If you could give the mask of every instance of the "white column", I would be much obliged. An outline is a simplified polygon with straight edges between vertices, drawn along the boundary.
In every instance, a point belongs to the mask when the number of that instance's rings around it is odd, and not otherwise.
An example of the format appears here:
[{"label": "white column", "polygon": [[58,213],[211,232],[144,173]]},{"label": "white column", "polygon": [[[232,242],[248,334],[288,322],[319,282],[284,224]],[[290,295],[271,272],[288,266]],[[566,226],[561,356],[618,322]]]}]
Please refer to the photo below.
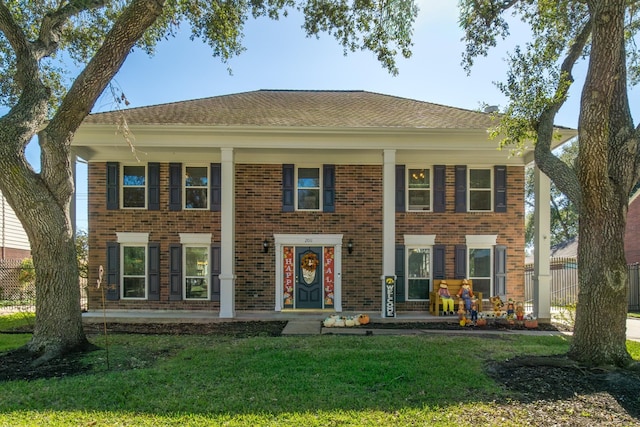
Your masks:
[{"label": "white column", "polygon": [[235,279],[236,281],[234,260],[235,256],[235,169],[233,148],[221,148],[221,183],[222,187],[221,194],[221,272],[219,276],[221,289],[219,318],[231,318],[235,317]]},{"label": "white column", "polygon": [[535,230],[534,239],[534,264],[533,291],[534,295],[533,300],[533,314],[539,319],[543,321],[551,319],[551,286],[550,261],[550,179],[543,173],[536,166],[534,173],[535,205],[534,218],[534,226]]},{"label": "white column", "polygon": [[[383,270],[381,278],[382,295],[385,295],[385,285],[384,280],[385,276],[395,276],[395,194],[396,184],[395,180],[396,166],[396,150],[384,150],[383,167]],[[385,303],[384,298],[381,302],[381,315],[385,318]]]}]

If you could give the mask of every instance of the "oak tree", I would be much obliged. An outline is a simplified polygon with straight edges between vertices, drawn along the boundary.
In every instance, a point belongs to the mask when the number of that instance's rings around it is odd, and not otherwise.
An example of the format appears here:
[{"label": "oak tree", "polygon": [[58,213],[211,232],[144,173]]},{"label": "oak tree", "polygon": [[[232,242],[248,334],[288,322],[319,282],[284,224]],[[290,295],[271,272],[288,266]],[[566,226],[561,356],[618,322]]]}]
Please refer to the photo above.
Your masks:
[{"label": "oak tree", "polygon": [[[634,126],[628,99],[628,84],[637,81],[637,53],[633,41],[638,24],[637,2],[625,0],[462,0],[460,22],[465,31],[466,50],[463,61],[466,67],[472,67],[475,57],[486,55],[501,37],[509,36],[509,24],[519,20],[530,29],[530,39],[525,45],[516,47],[508,58],[510,70],[500,87],[510,100],[498,131],[503,137],[502,144],[515,150],[527,141],[535,140],[535,163],[570,200],[577,210],[579,218],[579,292],[574,331],[569,353],[570,358],[588,365],[609,365],[626,366],[632,362],[626,348],[627,272],[624,250],[624,236],[629,195],[639,176],[638,128]],[[586,61],[587,73],[582,87],[578,125],[579,146],[576,162],[571,164],[562,161],[551,150],[554,133],[554,118],[566,100],[569,89],[574,82],[574,69],[580,61]]]}]

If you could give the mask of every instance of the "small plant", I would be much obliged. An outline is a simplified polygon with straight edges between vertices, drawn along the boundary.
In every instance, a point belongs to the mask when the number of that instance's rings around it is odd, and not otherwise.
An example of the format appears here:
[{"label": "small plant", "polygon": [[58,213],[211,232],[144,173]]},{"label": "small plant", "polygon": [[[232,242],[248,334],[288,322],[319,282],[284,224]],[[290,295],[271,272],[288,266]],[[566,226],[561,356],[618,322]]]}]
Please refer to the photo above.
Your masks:
[{"label": "small plant", "polygon": [[576,310],[576,303],[569,303],[561,306],[558,306],[558,310],[552,314],[552,318],[557,322],[568,326],[572,328],[575,324]]}]

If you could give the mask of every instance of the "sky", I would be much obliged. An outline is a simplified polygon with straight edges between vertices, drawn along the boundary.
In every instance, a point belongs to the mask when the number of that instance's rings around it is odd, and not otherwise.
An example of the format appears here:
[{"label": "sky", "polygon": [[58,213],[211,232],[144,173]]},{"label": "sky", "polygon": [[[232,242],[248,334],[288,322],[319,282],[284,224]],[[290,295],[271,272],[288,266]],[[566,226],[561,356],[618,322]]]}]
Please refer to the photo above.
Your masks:
[{"label": "sky", "polygon": [[[264,89],[335,90],[362,90],[462,108],[476,110],[485,104],[505,107],[506,99],[494,84],[506,75],[505,52],[518,43],[523,44],[526,40],[526,32],[517,26],[512,26],[512,37],[492,51],[487,58],[478,59],[469,76],[460,65],[464,46],[461,40],[463,34],[457,23],[458,18],[457,1],[418,0],[420,14],[415,24],[413,54],[410,59],[397,58],[399,74],[395,77],[382,67],[373,54],[367,51],[344,54],[342,48],[331,36],[324,34],[318,38],[307,38],[302,28],[302,16],[294,14],[275,22],[266,18],[249,21],[245,27],[243,44],[247,50],[226,64],[211,55],[211,49],[200,40],[189,41],[189,29],[185,26],[177,36],[159,44],[155,55],[151,58],[143,52],[135,51],[128,57],[112,83],[124,93],[130,103],[129,108]],[[86,165],[78,165],[77,188],[77,225],[79,229],[87,229],[87,202]],[[572,95],[557,117],[556,124],[577,127],[579,93]],[[93,112],[108,111],[115,108],[112,96],[108,90],[97,101]],[[30,159],[37,157],[37,148],[29,147]]]}]

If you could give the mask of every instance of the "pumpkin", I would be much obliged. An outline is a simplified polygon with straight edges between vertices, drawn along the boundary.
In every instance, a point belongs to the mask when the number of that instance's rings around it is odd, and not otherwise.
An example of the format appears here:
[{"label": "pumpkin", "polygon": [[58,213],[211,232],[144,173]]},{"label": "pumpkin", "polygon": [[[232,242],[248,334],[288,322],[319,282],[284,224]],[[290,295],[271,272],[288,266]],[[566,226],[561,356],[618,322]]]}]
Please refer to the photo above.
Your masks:
[{"label": "pumpkin", "polygon": [[370,319],[368,315],[366,314],[361,314],[358,316],[359,322],[361,325],[365,325],[369,323],[370,321]]}]

